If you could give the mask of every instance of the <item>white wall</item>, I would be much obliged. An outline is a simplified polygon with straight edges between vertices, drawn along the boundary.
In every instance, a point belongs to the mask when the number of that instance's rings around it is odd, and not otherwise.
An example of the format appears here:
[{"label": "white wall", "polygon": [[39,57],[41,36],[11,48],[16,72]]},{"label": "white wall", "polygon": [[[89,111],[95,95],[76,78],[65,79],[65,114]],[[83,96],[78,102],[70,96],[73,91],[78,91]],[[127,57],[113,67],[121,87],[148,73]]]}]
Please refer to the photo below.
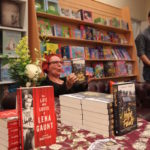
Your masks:
[{"label": "white wall", "polygon": [[130,10],[131,18],[133,18],[137,20],[141,21],[145,20],[145,15],[147,11],[147,9],[150,9],[150,0],[96,0],[113,6],[115,6],[121,8],[127,6],[131,9]]}]

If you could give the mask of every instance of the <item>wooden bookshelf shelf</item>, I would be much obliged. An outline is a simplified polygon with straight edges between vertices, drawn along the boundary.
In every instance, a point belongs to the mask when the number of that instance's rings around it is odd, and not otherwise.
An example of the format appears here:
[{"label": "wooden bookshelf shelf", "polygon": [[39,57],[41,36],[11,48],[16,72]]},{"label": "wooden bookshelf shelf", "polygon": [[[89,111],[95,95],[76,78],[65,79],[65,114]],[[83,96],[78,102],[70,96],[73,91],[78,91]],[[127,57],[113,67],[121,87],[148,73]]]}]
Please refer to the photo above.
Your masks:
[{"label": "wooden bookshelf shelf", "polygon": [[130,33],[130,30],[120,29],[122,28],[117,28],[109,26],[107,26],[99,24],[92,23],[80,20],[70,18],[59,16],[54,15],[46,13],[41,12],[37,12],[37,16],[40,17],[41,17],[57,21],[61,22],[72,23],[70,24],[80,25],[84,25],[92,27],[99,29],[103,29],[108,31],[112,31],[122,33]]},{"label": "wooden bookshelf shelf", "polygon": [[118,43],[106,42],[95,40],[87,40],[83,39],[71,38],[62,37],[54,36],[40,36],[41,39],[46,39],[50,40],[50,42],[60,43],[64,42],[62,43],[66,44],[70,43],[68,44],[81,45],[86,45],[84,44],[88,45],[92,45],[90,44],[95,45],[99,45],[112,46],[116,46],[130,48],[133,46],[129,44],[122,44]]},{"label": "wooden bookshelf shelf", "polygon": [[14,28],[10,27],[0,26],[0,30],[7,30],[16,31],[23,32],[27,32],[27,30],[20,28]]},{"label": "wooden bookshelf shelf", "polygon": [[0,85],[8,84],[12,84],[16,82],[14,81],[0,81]]},{"label": "wooden bookshelf shelf", "polygon": [[110,77],[96,78],[91,78],[91,80],[110,80],[113,79],[111,80],[115,79],[126,78],[133,78],[137,76],[136,74],[132,74],[134,75],[121,76],[116,76]]},{"label": "wooden bookshelf shelf", "polygon": [[121,61],[134,62],[136,60],[128,60],[122,59],[118,60],[114,59],[86,59],[84,60],[88,62],[89,60],[89,62],[100,61]]}]

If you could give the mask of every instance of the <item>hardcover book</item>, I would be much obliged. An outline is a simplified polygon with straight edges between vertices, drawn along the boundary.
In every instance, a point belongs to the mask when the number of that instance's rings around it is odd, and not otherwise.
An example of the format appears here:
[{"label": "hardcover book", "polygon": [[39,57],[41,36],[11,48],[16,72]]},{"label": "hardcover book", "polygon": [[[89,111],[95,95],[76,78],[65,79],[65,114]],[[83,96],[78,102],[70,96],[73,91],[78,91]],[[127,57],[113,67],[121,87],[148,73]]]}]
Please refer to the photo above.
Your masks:
[{"label": "hardcover book", "polygon": [[71,17],[71,9],[67,8],[60,8],[60,15],[66,17]]},{"label": "hardcover book", "polygon": [[55,116],[54,95],[54,90],[52,86],[42,86],[44,87],[39,87],[21,88],[17,89],[17,98],[18,106],[19,122],[21,134],[21,142],[22,150],[31,149],[37,148],[41,146],[47,146],[52,144],[56,142],[56,120]]},{"label": "hardcover book", "polygon": [[3,81],[12,81],[11,77],[9,73],[9,65],[6,59],[5,61],[4,59],[2,60],[1,58],[0,63],[0,78],[1,76],[0,80]]},{"label": "hardcover book", "polygon": [[85,10],[79,10],[81,15],[81,19],[88,22],[93,22],[92,19],[92,12]]},{"label": "hardcover book", "polygon": [[37,19],[38,25],[38,29],[41,36],[43,35],[48,36],[52,36],[53,35],[52,32],[52,25],[51,27],[49,19],[42,18],[38,17]]},{"label": "hardcover book", "polygon": [[4,30],[2,34],[3,34],[3,44],[2,42],[3,46],[3,54],[11,56],[17,56],[15,52],[16,47],[19,42],[21,39],[21,32],[16,31],[12,31]]},{"label": "hardcover book", "polygon": [[60,36],[61,38],[62,34],[62,27],[60,25],[54,24],[53,27],[53,32],[54,36]]},{"label": "hardcover book", "polygon": [[16,27],[21,27],[20,24],[20,5],[15,2],[9,1],[2,1],[1,6],[1,22],[3,26]]},{"label": "hardcover book", "polygon": [[72,62],[73,74],[74,72],[78,79],[79,84],[80,83],[81,83],[85,81],[86,79],[86,75],[85,77],[86,72],[85,67],[85,60],[83,59],[73,59]]},{"label": "hardcover book", "polygon": [[61,73],[60,77],[65,77],[72,73],[72,65],[70,60],[64,60],[63,63],[63,67],[62,65],[63,69],[63,73]]},{"label": "hardcover book", "polygon": [[116,75],[116,73],[115,62],[112,62],[108,61],[110,62],[105,62],[104,65],[104,73],[106,77],[112,77]]},{"label": "hardcover book", "polygon": [[126,82],[126,83],[115,84],[113,85],[114,109],[114,118],[115,122],[114,127],[115,125],[115,134],[117,135],[121,135],[126,134],[126,133],[131,131],[137,128],[137,123],[136,106],[135,89],[135,84],[130,82]]},{"label": "hardcover book", "polygon": [[59,44],[53,43],[46,43],[46,50],[48,54],[60,54],[59,48]]},{"label": "hardcover book", "polygon": [[35,7],[36,11],[41,12],[45,12],[46,10],[46,0],[35,0]]},{"label": "hardcover book", "polygon": [[78,46],[71,46],[71,57],[72,59],[76,58],[80,58],[84,59],[85,57],[84,51],[84,47]]},{"label": "hardcover book", "polygon": [[46,12],[51,14],[58,15],[59,15],[59,11],[58,0],[46,0]]}]

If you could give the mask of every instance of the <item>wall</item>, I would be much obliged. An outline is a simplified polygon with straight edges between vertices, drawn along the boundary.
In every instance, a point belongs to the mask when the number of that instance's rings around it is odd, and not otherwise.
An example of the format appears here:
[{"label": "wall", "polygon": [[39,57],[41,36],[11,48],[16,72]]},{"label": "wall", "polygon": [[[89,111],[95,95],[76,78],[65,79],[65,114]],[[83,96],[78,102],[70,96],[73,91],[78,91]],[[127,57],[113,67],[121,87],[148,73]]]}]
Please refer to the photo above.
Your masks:
[{"label": "wall", "polygon": [[[127,6],[131,9],[130,10],[131,18],[133,18],[137,20],[142,21],[146,19],[145,16],[145,15],[147,11],[148,10],[146,9],[150,9],[150,0],[96,0],[116,7],[122,7],[120,8]],[[149,8],[148,7],[149,5]]]},{"label": "wall", "polygon": [[146,0],[146,11],[145,18],[147,19],[148,12],[150,11],[150,0]]}]

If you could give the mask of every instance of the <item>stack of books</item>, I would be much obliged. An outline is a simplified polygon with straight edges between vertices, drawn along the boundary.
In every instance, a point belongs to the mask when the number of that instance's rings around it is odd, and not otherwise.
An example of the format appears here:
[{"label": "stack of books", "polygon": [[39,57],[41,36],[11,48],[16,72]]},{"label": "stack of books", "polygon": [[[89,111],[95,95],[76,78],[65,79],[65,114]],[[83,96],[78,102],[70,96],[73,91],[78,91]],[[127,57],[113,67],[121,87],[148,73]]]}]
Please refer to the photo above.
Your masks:
[{"label": "stack of books", "polygon": [[61,121],[62,123],[83,129],[85,129],[108,137],[114,135],[114,126],[113,107],[113,95],[109,94],[100,93],[96,92],[91,92],[87,91],[85,92],[78,92],[80,93],[62,95],[60,96],[61,114]]},{"label": "stack of books", "polygon": [[5,111],[1,111],[0,114],[0,149],[3,150],[18,150],[20,146],[19,137],[18,119],[17,111],[15,110],[7,110]]}]

